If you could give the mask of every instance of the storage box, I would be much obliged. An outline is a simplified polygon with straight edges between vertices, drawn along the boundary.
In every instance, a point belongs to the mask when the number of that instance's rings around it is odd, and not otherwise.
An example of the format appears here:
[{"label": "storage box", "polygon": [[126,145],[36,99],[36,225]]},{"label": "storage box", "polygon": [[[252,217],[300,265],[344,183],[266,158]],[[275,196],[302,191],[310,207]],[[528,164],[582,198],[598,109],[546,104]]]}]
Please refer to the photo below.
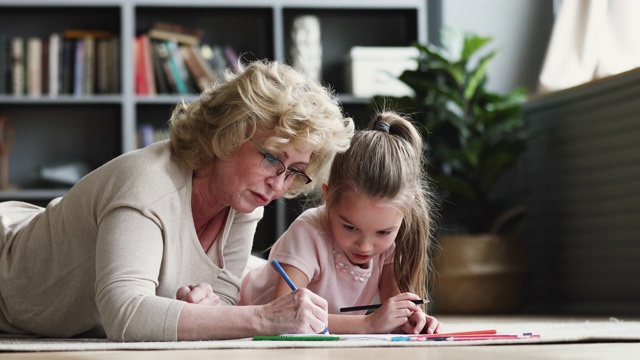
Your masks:
[{"label": "storage box", "polygon": [[413,90],[397,78],[404,70],[417,68],[417,63],[416,59],[420,53],[416,47],[363,47],[357,46],[351,48],[347,61],[347,87],[353,96],[358,97],[371,97],[375,95],[406,96],[404,95],[413,96]]}]

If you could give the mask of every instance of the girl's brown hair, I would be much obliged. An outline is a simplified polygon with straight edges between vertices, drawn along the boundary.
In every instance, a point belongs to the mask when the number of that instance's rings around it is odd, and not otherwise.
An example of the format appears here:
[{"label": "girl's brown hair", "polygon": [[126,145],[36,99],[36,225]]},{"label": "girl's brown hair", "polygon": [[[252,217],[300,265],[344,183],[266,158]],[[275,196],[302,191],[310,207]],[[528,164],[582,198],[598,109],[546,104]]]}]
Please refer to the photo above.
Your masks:
[{"label": "girl's brown hair", "polygon": [[428,285],[428,249],[431,243],[431,194],[428,187],[423,165],[423,142],[419,133],[410,120],[394,112],[386,111],[379,113],[374,117],[366,130],[357,131],[352,140],[349,150],[336,156],[331,168],[325,201],[328,211],[341,200],[341,194],[351,191],[363,196],[385,200],[400,210],[405,216],[395,241],[394,268],[396,282],[401,292],[411,292],[426,298]]}]

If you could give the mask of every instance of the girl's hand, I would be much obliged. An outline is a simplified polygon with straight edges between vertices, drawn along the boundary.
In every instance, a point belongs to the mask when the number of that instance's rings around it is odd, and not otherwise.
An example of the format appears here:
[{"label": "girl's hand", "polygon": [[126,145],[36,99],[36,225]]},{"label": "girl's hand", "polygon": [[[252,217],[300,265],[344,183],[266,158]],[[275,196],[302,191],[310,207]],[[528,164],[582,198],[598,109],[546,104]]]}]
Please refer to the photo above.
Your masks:
[{"label": "girl's hand", "polygon": [[259,317],[264,321],[266,330],[265,334],[283,334],[287,333],[298,334],[315,334],[323,332],[328,324],[328,306],[326,300],[305,288],[301,288],[294,292],[278,298],[263,306],[260,312]]},{"label": "girl's hand", "polygon": [[196,285],[183,286],[178,289],[176,293],[176,299],[184,301],[189,303],[212,306],[216,306],[220,305],[220,300],[218,296],[214,293],[211,285],[206,283],[200,283]]},{"label": "girl's hand", "polygon": [[435,334],[440,333],[442,324],[434,317],[430,316],[423,312],[419,311],[412,314],[407,322],[398,329],[407,334]]},{"label": "girl's hand", "polygon": [[403,293],[392,297],[385,301],[382,306],[371,314],[366,316],[365,320],[369,333],[389,333],[402,331],[408,333],[413,333],[416,328],[418,334],[426,324],[426,316],[419,305],[415,304],[410,300],[418,300],[421,298],[416,295],[411,293]]},{"label": "girl's hand", "polygon": [[421,310],[412,313],[407,322],[399,327],[399,332],[403,332],[407,334],[420,334],[423,329],[427,323],[427,315]]},{"label": "girl's hand", "polygon": [[422,330],[422,333],[433,334],[437,334],[441,332],[442,323],[439,322],[436,318],[432,316],[426,315],[427,327],[427,328]]}]

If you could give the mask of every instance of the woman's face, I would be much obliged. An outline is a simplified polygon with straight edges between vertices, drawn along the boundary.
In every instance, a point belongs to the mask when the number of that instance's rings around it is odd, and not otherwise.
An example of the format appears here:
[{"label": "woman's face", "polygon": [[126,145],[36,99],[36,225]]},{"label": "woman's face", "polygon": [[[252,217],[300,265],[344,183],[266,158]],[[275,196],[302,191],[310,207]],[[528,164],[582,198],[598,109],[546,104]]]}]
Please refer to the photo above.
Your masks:
[{"label": "woman's face", "polygon": [[[273,156],[281,161],[285,168],[300,171],[304,171],[308,165],[312,151],[301,152],[290,146],[275,149],[267,148],[264,143],[267,137],[255,137],[243,143],[236,153],[229,159],[216,161],[216,167],[212,177],[211,188],[216,191],[221,202],[228,204],[239,212],[246,213],[254,211],[257,207],[266,205],[273,200],[281,197],[288,191],[290,182],[285,183],[285,173],[268,176],[261,165],[266,160],[264,151],[271,155],[269,159],[274,160]],[[280,166],[279,162],[275,162]]]},{"label": "woman's face", "polygon": [[[343,251],[353,265],[360,266],[368,265],[370,259],[387,251],[394,243],[403,220],[403,214],[397,209],[384,200],[366,197],[352,192],[348,192],[340,195],[340,201],[331,208],[329,212],[330,227],[337,247]],[[323,185],[323,190],[326,195],[326,185]]]}]

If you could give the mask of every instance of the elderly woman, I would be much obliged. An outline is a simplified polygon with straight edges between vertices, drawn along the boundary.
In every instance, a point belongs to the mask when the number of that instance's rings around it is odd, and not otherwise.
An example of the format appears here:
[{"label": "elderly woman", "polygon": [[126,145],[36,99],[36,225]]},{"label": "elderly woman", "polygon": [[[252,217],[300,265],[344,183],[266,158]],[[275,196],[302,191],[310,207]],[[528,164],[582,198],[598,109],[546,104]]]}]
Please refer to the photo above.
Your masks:
[{"label": "elderly woman", "polygon": [[296,333],[319,333],[327,326],[327,305],[325,300],[305,289],[261,306],[235,306],[241,275],[249,258],[257,222],[263,217],[263,206],[282,196],[295,196],[319,186],[335,153],[347,150],[354,128],[353,121],[343,116],[338,103],[328,90],[287,66],[273,62],[260,61],[252,63],[204,92],[193,103],[177,105],[170,121],[170,139],[120,156],[85,176],[62,197],[52,200],[46,208],[15,201],[0,203],[0,333],[29,334],[57,337],[100,336],[119,341],[163,341],[238,338],[261,334]]}]

